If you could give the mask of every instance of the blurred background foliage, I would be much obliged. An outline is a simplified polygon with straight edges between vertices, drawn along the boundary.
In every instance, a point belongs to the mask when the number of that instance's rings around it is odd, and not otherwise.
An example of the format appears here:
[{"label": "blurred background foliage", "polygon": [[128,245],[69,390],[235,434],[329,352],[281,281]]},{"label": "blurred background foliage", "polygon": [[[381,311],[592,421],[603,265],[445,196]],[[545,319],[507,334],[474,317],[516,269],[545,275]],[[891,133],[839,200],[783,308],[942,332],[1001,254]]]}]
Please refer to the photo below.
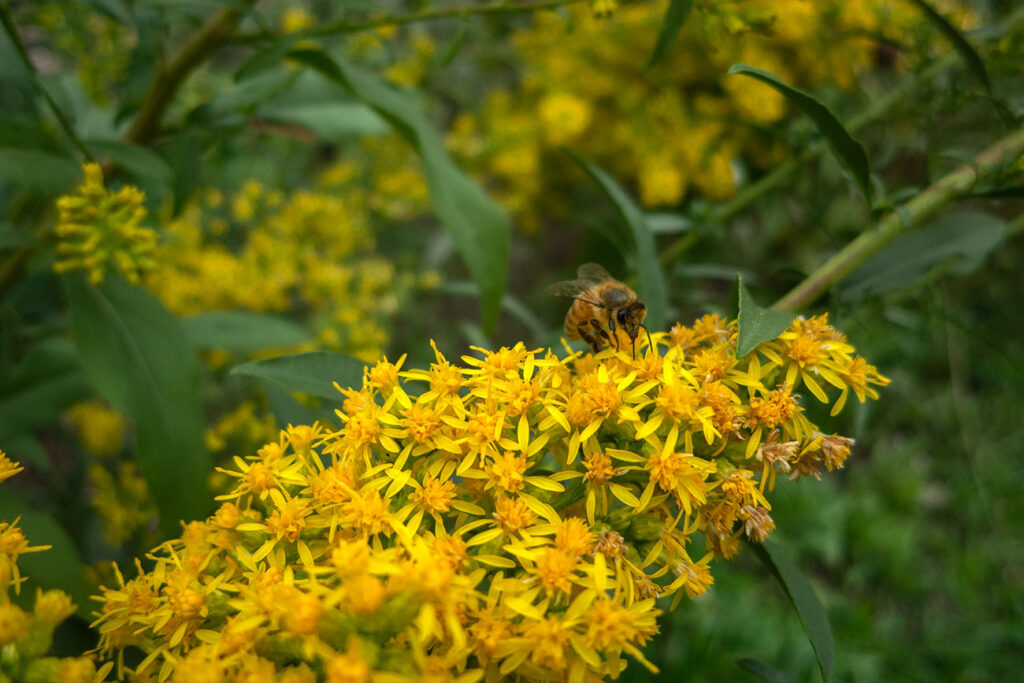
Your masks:
[{"label": "blurred background foliage", "polygon": [[[1000,148],[995,170],[922,211],[913,198],[998,141],[1019,137],[1024,103],[1024,13],[1011,2],[783,1],[436,3],[409,2],[54,0],[3,3],[0,72],[0,447],[27,467],[0,504],[4,519],[31,509],[58,558],[26,557],[25,574],[75,595],[81,617],[63,625],[54,648],[68,654],[91,646],[83,597],[109,578],[109,560],[126,565],[177,527],[176,517],[203,516],[223,483],[209,465],[252,452],[289,422],[332,418],[332,394],[294,393],[230,369],[248,361],[290,353],[334,351],[368,361],[408,354],[407,368],[432,362],[431,338],[450,359],[477,345],[558,345],[566,303],[542,292],[586,261],[598,261],[646,294],[654,272],[664,284],[668,326],[710,312],[731,313],[731,290],[738,273],[762,304],[779,298],[888,213],[909,228],[799,312],[824,312],[892,382],[876,406],[860,406],[836,429],[859,439],[852,465],[827,481],[781,485],[776,495],[777,540],[810,578],[827,609],[837,645],[836,680],[1010,680],[1024,650],[1024,506],[1015,489],[1023,474],[1020,415],[1024,412],[1022,146]],[[745,675],[735,660],[753,656],[801,681],[818,678],[814,655],[782,593],[746,551],[737,562],[717,565],[715,590],[672,613],[648,656],[663,669],[660,680],[731,680]],[[823,143],[820,129],[779,91],[728,70],[737,62],[760,67],[816,98],[864,145],[875,199],[871,206]],[[145,447],[149,418],[162,404],[195,403],[177,419],[205,435],[175,459],[174,443],[153,457]],[[79,230],[71,196],[109,196],[103,234]],[[158,388],[142,408],[119,375],[149,368]],[[100,243],[105,252],[97,287],[54,270],[83,268]],[[358,381],[360,365],[309,355],[336,379]],[[568,150],[615,179],[621,197],[595,183]],[[180,501],[167,473],[205,490],[195,501]],[[104,320],[129,331],[122,342],[88,334]],[[139,225],[156,231],[150,247],[128,247]],[[112,364],[103,347],[123,343],[126,361]],[[85,161],[101,162],[103,181],[80,170]],[[666,12],[685,18],[677,34],[666,29]],[[625,678],[650,680],[642,667]]]}]

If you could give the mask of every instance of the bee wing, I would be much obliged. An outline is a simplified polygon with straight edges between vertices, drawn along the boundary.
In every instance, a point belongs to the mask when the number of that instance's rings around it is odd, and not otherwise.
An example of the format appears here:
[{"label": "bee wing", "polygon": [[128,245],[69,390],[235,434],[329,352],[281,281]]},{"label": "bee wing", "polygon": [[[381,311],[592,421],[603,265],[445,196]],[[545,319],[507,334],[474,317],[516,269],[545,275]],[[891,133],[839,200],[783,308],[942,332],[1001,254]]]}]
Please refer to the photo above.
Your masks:
[{"label": "bee wing", "polygon": [[587,263],[580,265],[577,271],[577,277],[581,280],[590,281],[595,283],[599,283],[614,279],[603,267],[595,263]]},{"label": "bee wing", "polygon": [[593,282],[585,280],[572,280],[558,282],[548,286],[545,291],[551,295],[577,299],[584,301],[595,306],[603,307],[603,304],[589,293],[590,288],[593,286]]}]

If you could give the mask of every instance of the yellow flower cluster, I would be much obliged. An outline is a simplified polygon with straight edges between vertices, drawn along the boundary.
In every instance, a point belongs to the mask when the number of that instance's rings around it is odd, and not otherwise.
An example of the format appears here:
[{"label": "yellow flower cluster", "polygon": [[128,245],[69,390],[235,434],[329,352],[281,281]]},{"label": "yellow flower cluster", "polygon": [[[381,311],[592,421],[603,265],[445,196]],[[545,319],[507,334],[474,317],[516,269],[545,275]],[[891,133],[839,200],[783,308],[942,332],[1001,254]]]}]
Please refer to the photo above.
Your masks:
[{"label": "yellow flower cluster", "polygon": [[658,597],[701,596],[713,582],[709,562],[735,555],[742,535],[759,542],[774,530],[767,496],[779,471],[795,479],[844,466],[852,439],[823,433],[805,416],[801,388],[839,409],[850,391],[863,402],[886,382],[823,317],[797,321],[783,336],[737,359],[735,324],[708,315],[692,325],[652,335],[654,346],[636,357],[613,351],[564,357],[518,345],[451,363],[439,351],[429,369],[405,369],[384,359],[366,371],[362,387],[341,390],[340,430],[295,426],[225,473],[237,482],[215,515],[154,551],[155,568],[104,592],[98,620],[101,654],[120,660],[126,647],[141,648],[144,659],[134,668],[137,679],[178,682],[264,680],[351,682],[547,680],[591,681],[620,674],[630,657],[651,668],[640,649],[657,631]]},{"label": "yellow flower cluster", "polygon": [[183,315],[206,311],[242,308],[250,311],[282,313],[309,320],[316,329],[318,346],[339,350],[370,360],[378,356],[388,337],[385,325],[411,283],[397,276],[391,262],[375,254],[364,191],[340,184],[318,191],[298,190],[287,195],[267,189],[258,181],[248,181],[234,197],[226,198],[218,191],[209,191],[203,201],[192,202],[179,217],[167,223],[168,238],[156,254],[162,268],[148,277],[146,284],[172,311]]},{"label": "yellow flower cluster", "polygon": [[[26,683],[59,681],[63,683],[94,683],[105,679],[112,666],[104,666],[99,672],[90,656],[60,658],[47,656],[52,644],[54,631],[59,624],[76,612],[76,608],[69,595],[59,590],[37,590],[32,611],[22,608],[12,600],[12,594],[20,594],[21,585],[25,579],[19,572],[18,557],[23,554],[48,550],[50,546],[30,546],[16,519],[12,522],[0,522],[0,681],[7,683]],[[22,467],[0,450],[0,483],[21,471]]]},{"label": "yellow flower cluster", "polygon": [[797,86],[811,89],[826,83],[848,91],[856,86],[858,74],[879,60],[878,35],[899,45],[913,46],[927,21],[912,4],[875,0],[830,1],[786,0],[746,0],[697,3],[673,46],[653,68],[645,68],[665,15],[665,2],[638,2],[621,6],[611,20],[592,16],[600,3],[565,8],[563,13],[537,12],[531,25],[512,35],[524,75],[517,89],[492,91],[480,111],[463,113],[454,121],[449,142],[466,165],[499,185],[502,204],[514,212],[526,229],[538,229],[542,216],[559,212],[562,193],[550,189],[578,178],[558,148],[565,144],[635,188],[645,206],[676,206],[692,192],[716,201],[733,195],[743,167],[767,167],[780,161],[786,152],[780,143],[766,143],[764,129],[786,115],[785,98],[770,87],[727,73],[732,64],[743,62],[771,71]]},{"label": "yellow flower cluster", "polygon": [[114,269],[132,283],[137,283],[142,272],[154,268],[153,252],[156,244],[156,232],[139,226],[146,215],[144,194],[134,186],[124,186],[116,192],[111,192],[104,186],[102,169],[97,163],[85,163],[83,167],[84,179],[75,194],[59,198],[57,204],[59,219],[56,231],[59,242],[57,247],[58,259],[54,265],[55,272],[85,271],[94,285],[102,283],[107,271]]}]

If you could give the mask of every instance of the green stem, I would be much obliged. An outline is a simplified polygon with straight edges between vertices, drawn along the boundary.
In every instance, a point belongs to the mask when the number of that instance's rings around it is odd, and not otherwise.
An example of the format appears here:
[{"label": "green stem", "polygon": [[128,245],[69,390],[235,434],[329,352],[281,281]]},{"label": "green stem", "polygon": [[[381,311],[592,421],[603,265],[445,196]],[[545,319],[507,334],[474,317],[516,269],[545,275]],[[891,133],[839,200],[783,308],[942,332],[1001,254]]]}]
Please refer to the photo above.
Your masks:
[{"label": "green stem", "polygon": [[[491,15],[507,13],[528,12],[556,8],[585,1],[586,0],[533,0],[514,4],[505,1],[482,4],[428,9],[413,13],[401,15],[390,15],[360,22],[351,23],[344,19],[328,23],[295,33],[295,38],[320,37],[343,33],[349,33],[389,26],[402,25],[417,22],[473,15]],[[275,33],[266,31],[235,36],[237,42],[261,41],[277,37]]]},{"label": "green stem", "polygon": [[1024,156],[1024,126],[1002,139],[975,157],[970,164],[962,165],[913,198],[882,218],[874,228],[860,235],[771,307],[776,310],[794,312],[804,308],[896,237],[918,226],[936,211],[972,189],[981,180],[996,175]]},{"label": "green stem", "polygon": [[92,160],[93,157],[75,131],[70,121],[66,116],[40,81],[35,67],[29,58],[12,16],[7,2],[1,2],[0,7],[0,22],[14,47],[23,65],[29,74],[32,85],[48,104],[62,129],[76,149],[88,160]]},{"label": "green stem", "polygon": [[[783,185],[806,163],[820,155],[826,148],[825,144],[819,143],[807,147],[774,168],[771,172],[752,183],[743,187],[735,196],[712,211],[708,219],[709,223],[716,224],[725,222],[773,190]],[[872,100],[868,106],[848,122],[847,129],[854,133],[880,118],[919,87],[953,65],[957,59],[956,53],[950,53],[935,61],[912,78],[908,79],[882,96]],[[672,263],[680,258],[689,246],[683,236],[677,239],[662,252],[660,260],[663,265]]]},{"label": "green stem", "polygon": [[159,133],[161,120],[177,89],[189,74],[216,51],[233,33],[241,17],[241,11],[234,9],[221,9],[209,18],[179,51],[168,61],[159,67],[156,75],[148,89],[132,126],[125,136],[125,141],[133,144],[146,145],[152,142]]}]

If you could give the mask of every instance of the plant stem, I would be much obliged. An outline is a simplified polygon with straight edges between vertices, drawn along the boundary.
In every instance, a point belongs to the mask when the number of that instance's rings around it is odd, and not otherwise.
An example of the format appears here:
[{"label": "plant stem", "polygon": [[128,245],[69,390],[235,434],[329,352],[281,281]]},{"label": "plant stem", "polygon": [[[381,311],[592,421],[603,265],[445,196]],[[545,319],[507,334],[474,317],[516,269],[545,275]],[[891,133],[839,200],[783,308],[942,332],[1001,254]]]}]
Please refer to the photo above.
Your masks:
[{"label": "plant stem", "polygon": [[161,119],[179,86],[190,73],[211,55],[233,32],[242,16],[238,9],[221,9],[209,18],[179,51],[168,61],[159,67],[156,75],[148,89],[132,126],[125,136],[125,141],[133,144],[146,145],[152,142],[159,133]]},{"label": "plant stem", "polygon": [[772,306],[774,310],[795,312],[804,308],[896,237],[918,226],[928,217],[975,186],[979,180],[993,176],[1015,163],[1024,155],[1024,126],[1002,139],[975,157],[970,164],[962,165],[913,198],[883,217],[874,228],[861,234]]},{"label": "plant stem", "polygon": [[93,157],[75,131],[71,123],[38,78],[38,72],[29,57],[16,27],[7,2],[1,2],[0,7],[0,21],[21,61],[28,72],[32,85],[48,104],[63,131],[74,146],[87,160],[92,160]]},{"label": "plant stem", "polygon": [[[532,0],[527,2],[513,3],[505,1],[482,4],[428,9],[409,14],[384,16],[369,20],[351,23],[344,19],[294,33],[295,38],[320,37],[342,33],[349,33],[389,26],[395,26],[424,21],[473,15],[490,15],[508,13],[527,12],[556,8],[585,1],[583,0]],[[271,39],[279,36],[272,32],[259,32],[236,36],[236,42],[247,42]]]}]

